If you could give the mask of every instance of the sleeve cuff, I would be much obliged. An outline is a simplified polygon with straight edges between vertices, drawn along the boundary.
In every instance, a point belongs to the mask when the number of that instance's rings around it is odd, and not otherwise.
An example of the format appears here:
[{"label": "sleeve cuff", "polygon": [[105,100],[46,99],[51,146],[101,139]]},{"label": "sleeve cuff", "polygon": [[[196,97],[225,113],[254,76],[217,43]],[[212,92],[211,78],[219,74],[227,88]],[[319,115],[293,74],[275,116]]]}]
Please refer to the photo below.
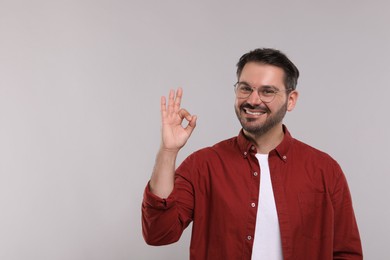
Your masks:
[{"label": "sleeve cuff", "polygon": [[143,202],[144,206],[157,209],[167,209],[172,207],[175,203],[174,197],[173,197],[172,193],[165,199],[158,196],[154,194],[150,191],[149,182],[148,182],[146,186],[144,191]]}]

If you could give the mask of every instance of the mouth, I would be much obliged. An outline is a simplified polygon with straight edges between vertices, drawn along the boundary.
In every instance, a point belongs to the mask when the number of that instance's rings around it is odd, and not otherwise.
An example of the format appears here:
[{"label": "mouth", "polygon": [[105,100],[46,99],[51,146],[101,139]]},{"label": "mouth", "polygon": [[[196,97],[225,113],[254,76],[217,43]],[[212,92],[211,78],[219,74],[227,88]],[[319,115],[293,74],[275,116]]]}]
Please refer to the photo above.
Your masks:
[{"label": "mouth", "polygon": [[266,113],[266,111],[264,110],[255,109],[251,109],[247,107],[244,107],[243,110],[246,114],[254,116],[260,116]]}]

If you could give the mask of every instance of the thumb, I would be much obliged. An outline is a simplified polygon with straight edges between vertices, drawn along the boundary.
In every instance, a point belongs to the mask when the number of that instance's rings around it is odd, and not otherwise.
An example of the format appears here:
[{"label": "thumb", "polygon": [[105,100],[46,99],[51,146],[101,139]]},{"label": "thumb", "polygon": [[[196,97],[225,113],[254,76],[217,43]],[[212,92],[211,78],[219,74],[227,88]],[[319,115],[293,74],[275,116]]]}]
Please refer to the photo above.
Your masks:
[{"label": "thumb", "polygon": [[188,123],[188,124],[185,129],[186,129],[186,130],[190,135],[196,126],[197,117],[196,115],[192,115],[191,118],[191,119]]}]

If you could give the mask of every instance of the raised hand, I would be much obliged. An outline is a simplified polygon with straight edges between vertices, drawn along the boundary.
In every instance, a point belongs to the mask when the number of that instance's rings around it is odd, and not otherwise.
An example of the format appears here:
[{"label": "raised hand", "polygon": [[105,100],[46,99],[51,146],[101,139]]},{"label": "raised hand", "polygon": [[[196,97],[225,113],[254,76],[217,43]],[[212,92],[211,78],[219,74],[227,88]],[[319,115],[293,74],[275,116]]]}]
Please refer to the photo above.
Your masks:
[{"label": "raised hand", "polygon": [[[181,107],[181,102],[183,91],[181,88],[177,88],[176,94],[174,90],[170,91],[168,99],[168,105],[167,105],[165,96],[161,97],[161,108],[162,130],[162,149],[169,151],[176,152],[180,150],[185,144],[189,138],[196,125],[196,121],[197,117],[191,114],[186,110]],[[182,125],[184,119],[189,123],[185,126]]]}]

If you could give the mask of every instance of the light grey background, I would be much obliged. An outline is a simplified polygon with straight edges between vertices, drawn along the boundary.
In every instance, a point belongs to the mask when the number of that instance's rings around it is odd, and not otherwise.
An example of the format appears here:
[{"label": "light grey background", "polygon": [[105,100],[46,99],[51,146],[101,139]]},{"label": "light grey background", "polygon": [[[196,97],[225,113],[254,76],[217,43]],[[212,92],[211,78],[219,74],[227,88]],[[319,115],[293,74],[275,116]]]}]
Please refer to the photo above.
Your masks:
[{"label": "light grey background", "polygon": [[340,163],[348,179],[363,243],[366,259],[388,259],[389,227],[389,118],[388,113],[390,58],[389,1],[163,1],[77,0],[61,1],[45,0],[0,0],[0,259],[4,260],[161,259],[188,259],[190,229],[186,230],[180,242],[170,246],[148,247],[142,239],[140,210],[143,190],[149,178],[160,139],[159,100],[171,88],[184,87],[183,106],[199,117],[197,129],[180,155],[179,162],[191,152],[237,134],[240,128],[233,110],[235,74],[235,63],[242,54],[257,47],[274,47],[286,52],[302,72],[298,87],[300,95],[296,109],[288,114],[285,122],[295,137],[329,153]]}]

